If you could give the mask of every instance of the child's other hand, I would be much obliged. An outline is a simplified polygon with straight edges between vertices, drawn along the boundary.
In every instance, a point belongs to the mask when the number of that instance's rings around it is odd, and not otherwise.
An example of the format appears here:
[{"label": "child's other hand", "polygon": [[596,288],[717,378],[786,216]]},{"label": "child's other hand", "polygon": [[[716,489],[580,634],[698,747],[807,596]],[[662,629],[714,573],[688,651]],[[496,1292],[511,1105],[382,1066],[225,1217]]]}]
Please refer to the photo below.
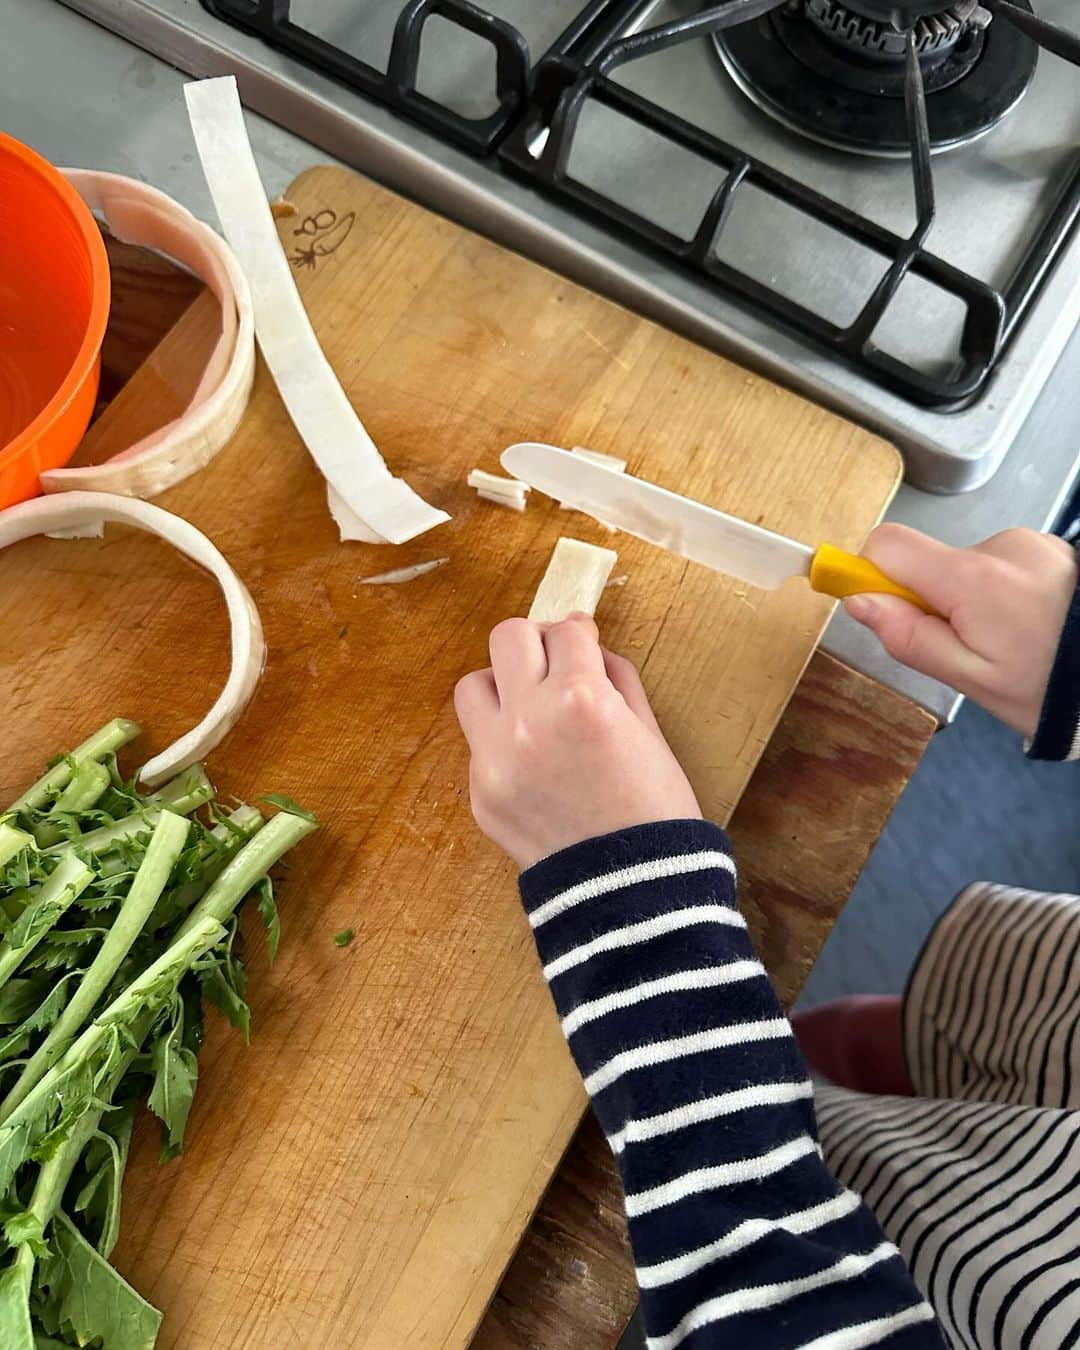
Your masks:
[{"label": "child's other hand", "polygon": [[929,617],[902,599],[881,595],[861,595],[845,602],[849,613],[875,633],[891,656],[916,670],[946,682],[1028,737],[1034,735],[1064,624],[1079,577],[1075,552],[1060,539],[1023,529],[1008,530],[968,549],[955,549],[908,528],[884,524],[871,535],[863,553],[891,577],[917,591],[946,618]]},{"label": "child's other hand", "polygon": [[470,779],[472,809],[479,827],[523,868],[556,851],[594,836],[653,821],[702,816],[693,790],[659,729],[634,665],[602,649],[594,621],[577,614],[545,630],[525,619],[508,619],[493,629],[490,641],[491,668],[464,676],[455,690],[456,711],[472,752]]}]

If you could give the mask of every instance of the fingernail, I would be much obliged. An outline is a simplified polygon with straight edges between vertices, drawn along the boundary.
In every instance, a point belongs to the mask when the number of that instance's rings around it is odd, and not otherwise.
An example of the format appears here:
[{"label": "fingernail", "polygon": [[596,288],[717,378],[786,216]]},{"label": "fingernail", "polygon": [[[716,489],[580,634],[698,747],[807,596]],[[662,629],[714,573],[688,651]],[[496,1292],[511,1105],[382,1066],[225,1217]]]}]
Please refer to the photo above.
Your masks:
[{"label": "fingernail", "polygon": [[875,601],[865,595],[858,595],[847,598],[844,603],[846,611],[858,622],[865,624],[870,623],[874,616],[878,607]]}]

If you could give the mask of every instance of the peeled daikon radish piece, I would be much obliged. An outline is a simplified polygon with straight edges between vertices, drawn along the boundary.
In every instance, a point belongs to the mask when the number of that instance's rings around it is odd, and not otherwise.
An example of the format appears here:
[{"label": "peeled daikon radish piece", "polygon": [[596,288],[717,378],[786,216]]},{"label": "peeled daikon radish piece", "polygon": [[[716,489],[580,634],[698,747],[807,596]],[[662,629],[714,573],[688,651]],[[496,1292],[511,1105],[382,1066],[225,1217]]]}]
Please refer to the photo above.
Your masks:
[{"label": "peeled daikon radish piece", "polygon": [[558,540],[527,617],[536,622],[559,622],[575,612],[594,614],[618,555],[615,551],[595,546],[573,538],[562,537]]}]

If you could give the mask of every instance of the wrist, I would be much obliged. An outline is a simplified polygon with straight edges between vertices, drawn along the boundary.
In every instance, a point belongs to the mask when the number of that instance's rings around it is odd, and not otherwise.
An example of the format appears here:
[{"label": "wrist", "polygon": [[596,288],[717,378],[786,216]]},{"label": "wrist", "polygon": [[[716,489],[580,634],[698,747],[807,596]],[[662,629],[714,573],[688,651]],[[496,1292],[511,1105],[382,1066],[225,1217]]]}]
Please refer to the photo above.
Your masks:
[{"label": "wrist", "polygon": [[592,928],[626,920],[643,888],[665,881],[665,905],[678,909],[687,893],[700,892],[700,873],[714,871],[721,882],[714,888],[721,903],[734,907],[735,864],[728,836],[717,824],[700,819],[672,819],[633,826],[579,842],[545,857],[523,871],[518,881],[522,898],[544,960],[546,948],[565,947],[573,930],[581,925]]}]

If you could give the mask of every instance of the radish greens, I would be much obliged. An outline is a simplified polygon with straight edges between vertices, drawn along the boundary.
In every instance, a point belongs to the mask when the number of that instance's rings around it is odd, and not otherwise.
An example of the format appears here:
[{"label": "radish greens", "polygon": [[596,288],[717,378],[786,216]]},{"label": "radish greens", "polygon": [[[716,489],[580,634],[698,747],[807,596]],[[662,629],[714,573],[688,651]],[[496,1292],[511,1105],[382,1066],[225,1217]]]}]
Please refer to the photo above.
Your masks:
[{"label": "radish greens", "polygon": [[137,725],[117,718],[53,765],[0,816],[0,1345],[6,1350],[57,1350],[89,1346],[102,1350],[152,1350],[163,1318],[108,1263],[119,1233],[121,1187],[139,1101],[160,1121],[162,1162],[180,1154],[197,1087],[205,1004],[213,1004],[248,1038],[250,1023],[238,910],[250,895],[266,930],[271,961],[277,951],[282,929],[270,871],[289,849],[318,826],[313,816],[286,796],[264,798],[279,810],[268,819],[252,805],[220,806],[202,766],[193,765],[154,793],[142,794],[119,774],[115,752],[138,734]]}]

